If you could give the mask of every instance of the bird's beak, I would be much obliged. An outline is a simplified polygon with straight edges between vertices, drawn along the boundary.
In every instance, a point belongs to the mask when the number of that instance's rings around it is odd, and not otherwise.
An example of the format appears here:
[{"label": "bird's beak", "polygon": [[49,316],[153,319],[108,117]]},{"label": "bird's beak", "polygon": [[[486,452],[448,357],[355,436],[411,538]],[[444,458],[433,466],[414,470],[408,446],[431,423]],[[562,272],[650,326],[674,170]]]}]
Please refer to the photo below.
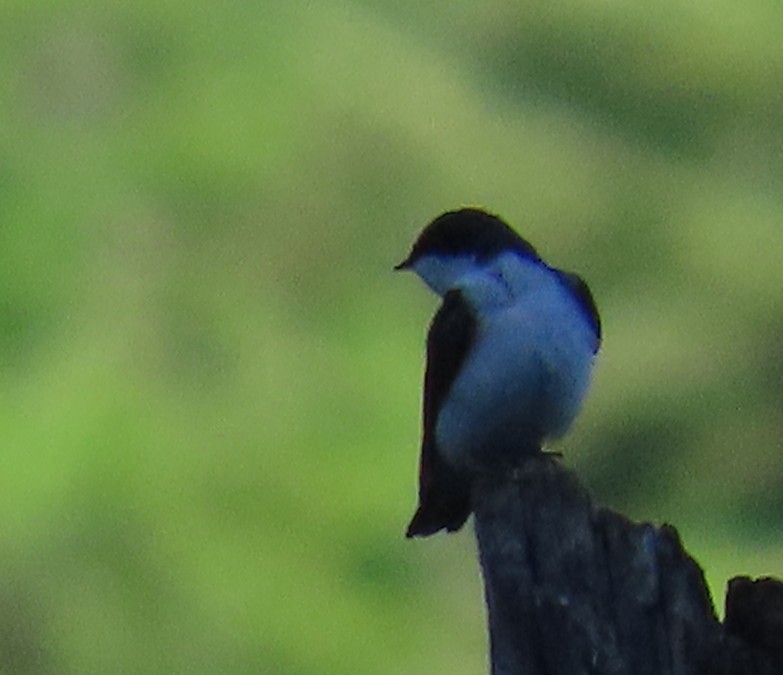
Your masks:
[{"label": "bird's beak", "polygon": [[408,258],[396,265],[392,268],[396,271],[404,271],[410,268],[411,264],[409,258]]}]

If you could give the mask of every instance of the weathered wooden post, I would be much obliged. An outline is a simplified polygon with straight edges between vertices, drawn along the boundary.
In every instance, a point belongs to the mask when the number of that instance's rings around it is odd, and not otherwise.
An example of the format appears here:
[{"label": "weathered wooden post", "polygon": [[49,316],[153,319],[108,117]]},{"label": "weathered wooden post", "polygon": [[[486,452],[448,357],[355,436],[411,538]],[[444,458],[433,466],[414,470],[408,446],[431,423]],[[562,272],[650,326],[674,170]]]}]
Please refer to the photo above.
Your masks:
[{"label": "weathered wooden post", "polygon": [[684,551],[674,527],[634,523],[621,515],[596,506],[580,482],[552,456],[542,455],[513,470],[477,478],[473,490],[475,524],[488,608],[492,675],[783,675],[783,584],[772,579],[756,583],[742,577],[731,581],[725,623],[718,621],[699,565]]}]

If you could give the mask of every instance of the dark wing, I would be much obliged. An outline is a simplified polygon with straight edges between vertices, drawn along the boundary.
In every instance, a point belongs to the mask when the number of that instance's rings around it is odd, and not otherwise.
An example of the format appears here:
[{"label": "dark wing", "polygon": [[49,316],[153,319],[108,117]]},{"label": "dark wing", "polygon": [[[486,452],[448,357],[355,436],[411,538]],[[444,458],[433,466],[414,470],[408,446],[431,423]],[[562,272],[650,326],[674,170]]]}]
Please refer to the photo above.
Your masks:
[{"label": "dark wing", "polygon": [[558,270],[563,283],[569,288],[580,304],[587,318],[590,322],[596,335],[596,345],[594,351],[597,352],[600,346],[602,337],[600,316],[592,294],[586,282],[578,275],[574,273]]},{"label": "dark wing", "polygon": [[435,431],[439,411],[473,343],[477,326],[475,316],[459,290],[451,290],[446,295],[430,326],[427,342],[427,364],[425,376],[423,412],[423,437],[420,463],[419,506],[407,530],[406,537],[427,536],[445,528],[449,531],[456,531],[463,525],[470,513],[470,486],[468,477],[449,466],[442,458],[437,447]]}]

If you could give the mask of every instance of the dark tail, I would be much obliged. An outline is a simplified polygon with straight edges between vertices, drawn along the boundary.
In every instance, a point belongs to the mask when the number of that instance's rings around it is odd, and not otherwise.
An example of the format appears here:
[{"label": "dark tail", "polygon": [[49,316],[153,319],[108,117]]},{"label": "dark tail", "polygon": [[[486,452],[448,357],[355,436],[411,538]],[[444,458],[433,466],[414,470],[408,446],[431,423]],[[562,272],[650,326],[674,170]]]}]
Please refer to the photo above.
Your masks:
[{"label": "dark tail", "polygon": [[426,467],[420,477],[419,505],[406,531],[406,538],[430,536],[443,529],[453,533],[461,528],[471,513],[470,482],[465,476],[452,469],[442,461],[435,460],[435,466]]}]

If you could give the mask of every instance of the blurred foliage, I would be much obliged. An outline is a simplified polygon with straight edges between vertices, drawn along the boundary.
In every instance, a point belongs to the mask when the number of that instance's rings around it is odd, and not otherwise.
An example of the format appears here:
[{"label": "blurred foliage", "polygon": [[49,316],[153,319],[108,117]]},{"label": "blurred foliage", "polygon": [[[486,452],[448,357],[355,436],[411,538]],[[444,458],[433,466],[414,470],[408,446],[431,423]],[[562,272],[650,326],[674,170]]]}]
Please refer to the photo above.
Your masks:
[{"label": "blurred foliage", "polygon": [[783,514],[783,267],[783,10],[776,3],[600,2],[457,2],[189,3],[161,0],[59,3],[7,0],[0,11],[0,411],[3,453],[0,497],[0,673],[476,673],[486,669],[486,640],[480,582],[470,533],[406,543],[401,534],[414,505],[424,331],[436,302],[412,279],[390,274],[421,226],[441,211],[463,204],[483,204],[513,222],[554,264],[582,272],[594,288],[607,335],[592,393],[576,430],[559,447],[604,502],[636,518],[673,521],[707,573],[719,602],[727,575],[783,572],[783,548],[777,535]]}]

